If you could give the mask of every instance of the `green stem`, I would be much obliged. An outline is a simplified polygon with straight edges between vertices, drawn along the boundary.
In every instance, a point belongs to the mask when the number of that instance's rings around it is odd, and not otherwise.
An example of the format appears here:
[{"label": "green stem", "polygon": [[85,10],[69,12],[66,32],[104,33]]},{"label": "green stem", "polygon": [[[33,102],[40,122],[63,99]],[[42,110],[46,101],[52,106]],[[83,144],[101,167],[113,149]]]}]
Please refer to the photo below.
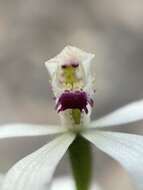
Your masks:
[{"label": "green stem", "polygon": [[69,150],[70,159],[73,172],[73,174],[75,181],[77,190],[89,190],[90,186],[92,171],[92,159],[91,148],[89,142],[81,136],[79,135],[78,134],[76,138],[70,147]]}]

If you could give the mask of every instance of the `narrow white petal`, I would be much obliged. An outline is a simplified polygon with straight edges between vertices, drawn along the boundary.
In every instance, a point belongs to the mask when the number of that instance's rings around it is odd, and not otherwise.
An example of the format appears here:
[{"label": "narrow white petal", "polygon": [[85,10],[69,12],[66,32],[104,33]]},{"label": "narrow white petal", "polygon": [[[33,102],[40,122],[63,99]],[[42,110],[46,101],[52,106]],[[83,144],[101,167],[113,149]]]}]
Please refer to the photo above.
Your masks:
[{"label": "narrow white petal", "polygon": [[67,150],[70,145],[73,141],[75,137],[75,135],[71,133],[66,133],[52,141],[48,144],[42,147],[42,148],[26,157],[20,161],[11,169],[9,171],[4,181],[3,185],[2,190],[49,190],[50,182],[57,165]]},{"label": "narrow white petal", "polygon": [[105,127],[119,125],[125,124],[141,120],[143,119],[143,100],[141,100],[129,104],[103,117],[97,120],[92,122],[90,127],[95,128],[101,127]]},{"label": "narrow white petal", "polygon": [[123,133],[114,132],[96,131],[90,131],[85,133],[82,135],[95,145],[101,150],[106,153],[110,155],[111,157],[120,162],[120,163],[128,172],[131,176],[134,182],[136,183],[137,189],[142,190],[143,188],[143,136],[136,135]]},{"label": "narrow white petal", "polygon": [[59,126],[45,125],[45,126],[40,125],[26,124],[18,123],[16,124],[7,124],[0,126],[0,139],[7,138],[15,137],[32,136],[39,136],[53,134],[65,132],[67,129],[63,127]]}]

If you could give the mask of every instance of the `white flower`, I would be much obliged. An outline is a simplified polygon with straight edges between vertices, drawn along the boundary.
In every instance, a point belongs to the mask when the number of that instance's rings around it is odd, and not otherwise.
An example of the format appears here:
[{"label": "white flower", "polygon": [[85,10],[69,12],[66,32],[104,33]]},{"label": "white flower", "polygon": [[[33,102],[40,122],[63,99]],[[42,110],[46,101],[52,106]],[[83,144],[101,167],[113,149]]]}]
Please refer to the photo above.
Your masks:
[{"label": "white flower", "polygon": [[[58,134],[59,136],[35,152],[29,155],[14,165],[8,172],[5,178],[2,190],[45,190],[50,188],[51,180],[57,166],[63,156],[76,137],[77,132],[92,143],[98,148],[109,155],[120,163],[128,171],[136,185],[137,189],[142,190],[143,188],[143,167],[142,169],[143,161],[143,136],[124,133],[104,131],[103,129],[107,127],[121,125],[141,120],[143,119],[143,100],[138,101],[125,106],[102,118],[91,122],[84,122],[84,116],[88,115],[92,106],[89,100],[92,99],[93,92],[89,90],[93,86],[90,74],[90,63],[93,56],[78,49],[73,47],[66,47],[57,57],[47,62],[46,64],[52,78],[52,85],[54,93],[56,97],[56,104],[61,97],[67,95],[66,99],[68,106],[62,100],[57,106],[59,111],[62,116],[62,120],[66,120],[63,126],[36,126],[29,124],[16,124],[0,126],[0,139],[25,136],[36,136]],[[78,91],[77,104],[68,98],[74,97],[73,94]],[[61,70],[63,65],[65,66],[69,66],[66,74]],[[79,106],[80,104],[78,97],[79,94],[81,97],[82,106]],[[73,63],[79,66],[78,67],[74,65],[75,70],[71,67]],[[68,116],[72,113],[72,119]],[[70,103],[74,104],[73,108]],[[70,127],[68,126],[72,120]],[[65,90],[68,93],[65,95]],[[70,76],[71,72],[73,76]],[[86,101],[84,103],[84,97]]]}]

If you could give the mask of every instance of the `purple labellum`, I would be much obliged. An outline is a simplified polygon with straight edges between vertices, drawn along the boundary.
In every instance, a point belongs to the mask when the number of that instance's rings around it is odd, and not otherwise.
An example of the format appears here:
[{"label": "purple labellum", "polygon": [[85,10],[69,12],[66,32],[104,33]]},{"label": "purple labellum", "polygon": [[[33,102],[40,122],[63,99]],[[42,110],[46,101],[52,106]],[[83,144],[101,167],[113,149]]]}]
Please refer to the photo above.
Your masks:
[{"label": "purple labellum", "polygon": [[87,105],[90,104],[92,107],[93,105],[93,100],[87,96],[89,95],[85,94],[87,93],[83,91],[77,91],[73,92],[69,91],[65,91],[59,98],[57,104],[56,103],[56,108],[58,112],[63,111],[67,109],[79,109],[81,111],[85,110],[85,113],[88,113]]}]

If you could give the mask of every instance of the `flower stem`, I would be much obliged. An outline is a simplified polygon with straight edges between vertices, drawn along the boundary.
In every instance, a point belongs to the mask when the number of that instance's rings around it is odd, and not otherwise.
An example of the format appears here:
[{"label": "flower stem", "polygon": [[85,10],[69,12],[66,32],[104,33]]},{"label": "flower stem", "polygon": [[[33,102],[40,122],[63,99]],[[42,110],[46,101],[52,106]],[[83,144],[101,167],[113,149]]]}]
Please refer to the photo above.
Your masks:
[{"label": "flower stem", "polygon": [[75,140],[70,147],[69,150],[70,159],[72,168],[73,174],[75,181],[76,186],[76,190],[89,190],[90,186],[92,171],[92,159],[91,148],[89,142],[81,136],[79,135],[78,134]]}]

